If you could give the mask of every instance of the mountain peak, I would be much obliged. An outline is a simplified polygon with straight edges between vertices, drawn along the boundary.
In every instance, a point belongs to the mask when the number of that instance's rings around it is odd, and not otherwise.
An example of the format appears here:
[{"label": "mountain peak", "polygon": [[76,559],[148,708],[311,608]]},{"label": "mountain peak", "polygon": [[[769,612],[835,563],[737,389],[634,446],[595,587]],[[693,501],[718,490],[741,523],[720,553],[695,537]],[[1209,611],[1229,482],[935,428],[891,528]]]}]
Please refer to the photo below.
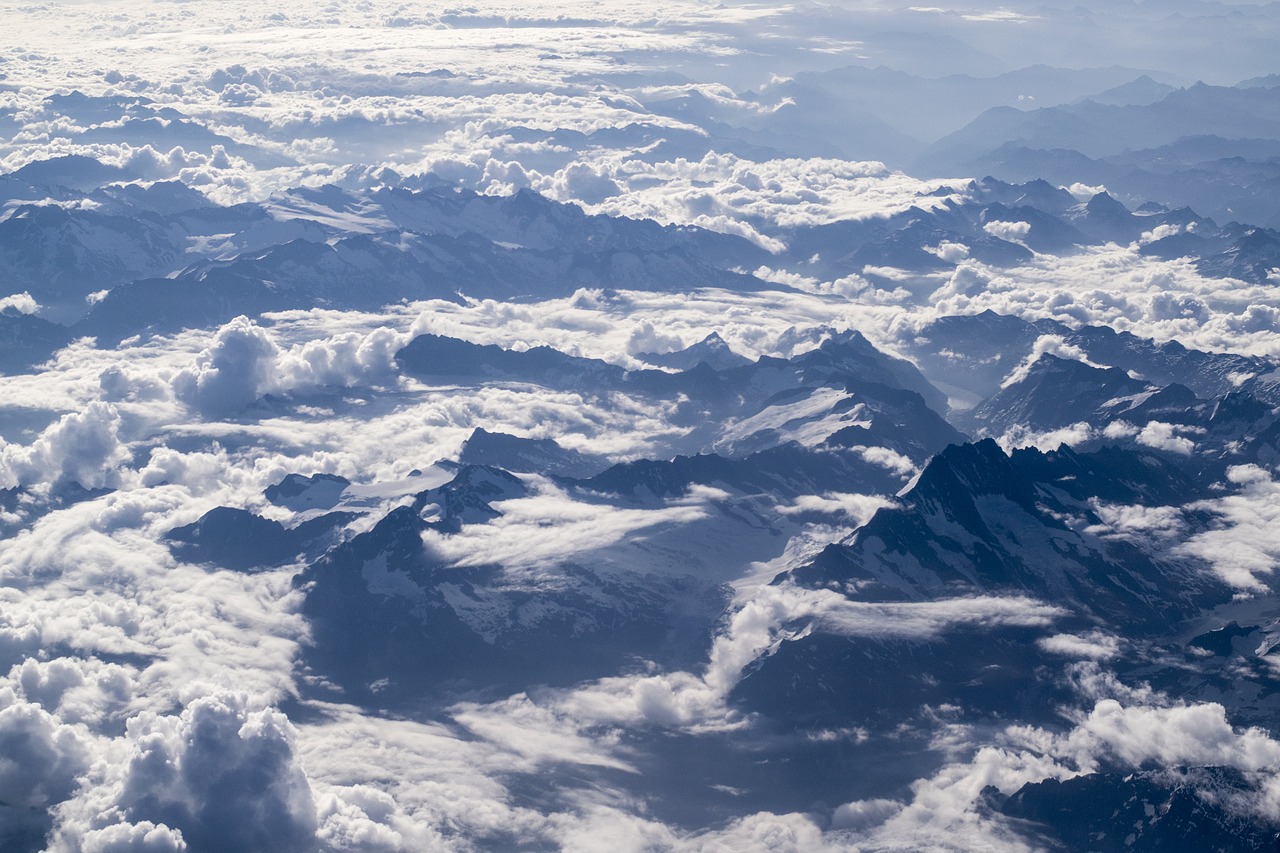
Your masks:
[{"label": "mountain peak", "polygon": [[665,354],[651,353],[640,353],[637,358],[653,365],[681,370],[689,370],[702,363],[715,370],[724,370],[752,363],[749,359],[733,350],[717,331],[713,331],[699,342],[681,350]]}]

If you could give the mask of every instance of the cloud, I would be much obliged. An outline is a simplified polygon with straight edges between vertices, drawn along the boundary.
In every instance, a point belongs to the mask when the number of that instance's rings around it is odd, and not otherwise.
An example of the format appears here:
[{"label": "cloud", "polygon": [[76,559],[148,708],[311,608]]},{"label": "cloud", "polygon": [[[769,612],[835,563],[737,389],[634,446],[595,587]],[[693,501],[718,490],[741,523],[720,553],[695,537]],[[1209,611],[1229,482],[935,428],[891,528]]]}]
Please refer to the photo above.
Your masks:
[{"label": "cloud", "polygon": [[68,799],[80,784],[80,776],[87,771],[92,757],[92,750],[85,732],[65,724],[38,706],[16,700],[11,693],[7,696],[0,693],[0,748],[0,801],[9,806],[31,809],[43,809]]},{"label": "cloud", "polygon": [[957,264],[969,258],[970,254],[970,247],[962,243],[947,241],[942,241],[937,247],[922,247],[926,251],[950,263]]},{"label": "cloud", "polygon": [[788,585],[759,587],[733,614],[723,632],[715,638],[705,670],[701,673],[678,672],[606,678],[570,691],[551,692],[539,700],[557,712],[556,721],[566,717],[584,725],[646,725],[703,731],[740,728],[748,721],[724,703],[747,666],[782,643],[819,631],[840,636],[925,640],[959,626],[977,630],[1009,625],[1046,626],[1063,613],[1059,609],[1026,599],[974,598],[908,603],[880,603],[853,601],[829,590],[808,590]]},{"label": "cloud", "polygon": [[852,446],[850,450],[861,455],[864,460],[870,464],[885,468],[903,478],[913,477],[917,470],[913,462],[907,457],[888,448],[882,447],[874,447]]},{"label": "cloud", "polygon": [[267,386],[279,349],[267,332],[242,315],[234,319],[219,330],[211,345],[197,357],[194,365],[177,374],[173,382],[174,392],[179,399],[207,414],[233,414],[242,410],[261,395],[259,389]]},{"label": "cloud", "polygon": [[1031,223],[1020,221],[989,221],[983,225],[983,230],[988,234],[1003,240],[1020,243],[1024,241],[1031,231]]},{"label": "cloud", "polygon": [[1059,634],[1039,639],[1036,644],[1043,650],[1050,653],[1080,659],[1107,660],[1119,655],[1120,643],[1117,638],[1098,631],[1093,631],[1082,635],[1074,634]]},{"label": "cloud", "polygon": [[120,823],[86,832],[78,841],[78,848],[85,853],[179,853],[188,849],[187,845],[180,832],[163,825],[156,825],[146,820],[136,824]]},{"label": "cloud", "polygon": [[1093,709],[1062,742],[1063,749],[1082,767],[1091,767],[1102,757],[1113,758],[1135,768],[1152,762],[1160,766],[1226,766],[1250,772],[1280,768],[1280,744],[1259,728],[1238,731],[1228,722],[1224,706],[1210,703],[1164,708],[1126,706],[1113,699],[1103,699]]},{"label": "cloud", "polygon": [[88,488],[100,488],[116,484],[119,479],[118,467],[129,461],[130,453],[120,439],[121,417],[113,404],[94,401],[81,412],[67,414],[45,429],[31,445],[24,446],[5,443],[0,438],[0,485],[7,487],[45,483],[57,484],[75,482]]},{"label": "cloud", "polygon": [[[1049,779],[1065,779],[1112,768],[1126,772],[1147,767],[1217,766],[1270,775],[1280,766],[1280,744],[1259,728],[1236,729],[1227,721],[1225,709],[1216,703],[1163,706],[1128,704],[1113,698],[1103,698],[1077,717],[1072,728],[1063,733],[1027,726],[1010,726],[997,736],[996,743],[972,746],[968,759],[946,764],[932,776],[912,783],[910,800],[897,810],[888,802],[850,804],[835,814],[887,816],[887,820],[852,834],[850,841],[860,848],[903,850],[930,848],[944,840],[952,847],[1021,851],[1033,850],[1017,827],[981,807],[982,793],[989,785],[1007,796],[1027,784]],[[1247,819],[1277,814],[1273,786],[1263,785],[1252,795],[1219,804]]]},{"label": "cloud", "polygon": [[1191,455],[1195,448],[1195,442],[1189,438],[1176,434],[1181,430],[1175,425],[1151,420],[1138,434],[1136,440],[1140,444],[1185,456]]},{"label": "cloud", "polygon": [[1236,494],[1192,504],[1190,509],[1210,512],[1220,520],[1215,528],[1196,534],[1177,548],[1177,552],[1197,557],[1205,561],[1221,579],[1237,590],[1249,593],[1263,593],[1271,589],[1268,580],[1280,563],[1280,538],[1275,535],[1280,526],[1280,487],[1269,472],[1252,465],[1231,467],[1227,478],[1241,488]]},{"label": "cloud", "polygon": [[1012,427],[996,439],[1006,453],[1018,448],[1033,447],[1045,452],[1056,449],[1062,444],[1073,446],[1085,443],[1096,437],[1096,430],[1086,422],[1079,422],[1059,429],[1043,432],[1037,431],[1022,425]]},{"label": "cloud", "polygon": [[244,316],[240,316],[221,327],[208,347],[195,357],[194,364],[177,373],[172,382],[175,396],[205,415],[218,416],[238,413],[265,393],[284,393],[326,386],[346,386],[393,378],[394,355],[408,340],[389,328],[376,329],[366,335],[351,332],[322,340],[312,340],[287,350],[281,348],[269,332]]},{"label": "cloud", "polygon": [[176,717],[141,716],[129,722],[133,746],[117,804],[133,823],[142,820],[177,828],[188,843],[201,850],[314,850],[316,815],[310,787],[295,754],[293,728],[282,713],[272,710],[249,710],[244,697],[224,694],[197,698]]},{"label": "cloud", "polygon": [[16,693],[27,701],[38,705],[65,722],[99,725],[110,718],[117,718],[132,700],[135,687],[135,671],[119,664],[105,663],[96,659],[64,658],[42,661],[29,658],[19,665],[15,665],[5,680]]},{"label": "cloud", "polygon": [[[486,524],[464,526],[461,532],[447,535],[428,530],[423,536],[427,551],[452,565],[465,566],[496,565],[511,573],[551,567],[559,563],[584,559],[619,545],[631,550],[654,534],[654,527],[682,527],[707,517],[709,509],[703,505],[704,498],[695,491],[688,500],[677,500],[664,507],[648,509],[619,508],[603,503],[580,501],[549,484],[539,484],[533,496],[502,501],[494,506],[502,515]],[[654,571],[664,571],[664,562],[650,553]],[[645,560],[641,556],[632,568],[641,569]]]},{"label": "cloud", "polygon": [[778,511],[785,515],[794,515],[808,513],[820,513],[845,516],[853,526],[858,527],[866,523],[881,508],[892,506],[892,502],[880,496],[872,496],[853,493],[829,493],[821,495],[801,495],[790,505],[778,507]]},{"label": "cloud", "polygon": [[1101,524],[1088,529],[1091,533],[1167,545],[1180,539],[1188,529],[1181,509],[1176,507],[1109,504],[1095,500],[1090,502],[1094,513],[1099,517]]},{"label": "cloud", "polygon": [[1065,338],[1059,335],[1040,335],[1027,356],[1002,382],[1000,387],[1004,389],[1023,381],[1028,377],[1035,364],[1047,353],[1061,359],[1078,361],[1091,367],[1100,368],[1107,367],[1092,362],[1081,348],[1075,345],[1066,343]]},{"label": "cloud", "polygon": [[904,211],[913,206],[939,206],[947,198],[927,195],[947,182],[923,181],[890,171],[882,163],[813,159],[783,159],[757,162],[729,154],[710,152],[697,161],[682,159],[658,163],[628,160],[616,164],[612,177],[623,191],[590,207],[593,212],[696,226],[745,237],[773,252],[782,251],[783,243],[748,223],[763,222],[772,230],[881,216]]},{"label": "cloud", "polygon": [[575,162],[554,175],[551,192],[555,197],[575,200],[590,204],[599,204],[605,200],[621,193],[622,189],[610,176],[606,171],[598,170],[587,163]]},{"label": "cloud", "polygon": [[[175,523],[192,521],[209,507],[179,485],[121,491],[66,507],[41,517],[19,535],[0,541],[0,574],[8,587],[22,590],[1,598],[7,629],[2,635],[13,654],[4,665],[22,664],[8,675],[14,690],[72,720],[107,725],[139,710],[166,710],[192,691],[234,687],[267,704],[294,692],[293,659],[305,630],[288,570],[251,575],[205,569],[176,562],[162,538]],[[54,659],[33,664],[22,662],[42,650],[61,649],[61,657],[83,659],[79,665]],[[93,659],[139,660],[138,666],[106,666]]]},{"label": "cloud", "polygon": [[0,298],[0,312],[11,311],[27,315],[34,314],[40,310],[40,306],[28,291],[23,292]]}]

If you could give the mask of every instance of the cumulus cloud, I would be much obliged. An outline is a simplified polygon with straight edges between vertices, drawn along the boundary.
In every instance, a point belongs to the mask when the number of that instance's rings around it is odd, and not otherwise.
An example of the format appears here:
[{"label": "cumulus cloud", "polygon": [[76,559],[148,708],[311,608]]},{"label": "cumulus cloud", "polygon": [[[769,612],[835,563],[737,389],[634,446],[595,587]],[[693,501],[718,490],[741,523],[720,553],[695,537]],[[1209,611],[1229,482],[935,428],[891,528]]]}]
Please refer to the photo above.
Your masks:
[{"label": "cumulus cloud", "polygon": [[882,163],[811,159],[787,159],[756,162],[731,155],[712,152],[695,161],[681,159],[653,164],[631,159],[620,163],[612,177],[625,191],[592,206],[595,212],[698,226],[746,237],[771,251],[781,251],[783,244],[747,223],[762,220],[777,229],[886,215],[917,206],[940,206],[947,198],[927,194],[947,183],[943,181],[922,181],[888,170]]},{"label": "cumulus cloud", "polygon": [[959,263],[970,256],[970,248],[963,243],[944,241],[934,247],[924,247],[925,251],[929,252],[950,263]]},{"label": "cumulus cloud", "polygon": [[1032,447],[1044,451],[1056,450],[1062,443],[1072,447],[1094,439],[1097,431],[1086,422],[1079,422],[1059,429],[1041,432],[1022,425],[1014,426],[995,439],[1007,453],[1019,448]]},{"label": "cumulus cloud", "polygon": [[180,853],[189,849],[180,832],[164,825],[156,825],[146,820],[139,823],[117,823],[103,828],[88,830],[78,841],[79,849],[87,853]]},{"label": "cumulus cloud", "polygon": [[64,723],[38,706],[15,700],[12,694],[0,693],[0,748],[0,800],[7,805],[30,809],[43,809],[68,799],[80,784],[80,776],[86,772],[93,757],[92,749],[86,733]]},{"label": "cumulus cloud", "polygon": [[96,725],[123,712],[133,697],[135,672],[121,664],[105,663],[96,659],[64,658],[42,661],[29,658],[14,667],[5,680],[16,693],[27,701],[38,705],[66,722]]},{"label": "cumulus cloud", "polygon": [[29,315],[37,313],[40,309],[39,305],[29,292],[24,291],[19,293],[0,298],[0,313],[8,311]]},{"label": "cumulus cloud", "polygon": [[1186,456],[1192,455],[1195,448],[1195,442],[1184,435],[1178,435],[1180,431],[1185,432],[1185,429],[1181,430],[1175,425],[1157,421],[1151,421],[1138,433],[1136,439],[1138,443],[1151,447]]},{"label": "cumulus cloud", "polygon": [[1023,242],[1031,231],[1031,223],[1020,221],[991,221],[984,224],[983,229],[986,233],[1001,239],[1013,242]]},{"label": "cumulus cloud", "polygon": [[236,414],[265,393],[279,393],[331,385],[343,386],[388,379],[394,372],[394,355],[407,341],[404,336],[388,328],[377,329],[365,335],[350,332],[328,339],[310,341],[286,350],[281,348],[269,332],[242,315],[221,327],[208,347],[194,359],[194,364],[177,373],[172,382],[175,396],[205,414],[213,416]]},{"label": "cumulus cloud", "polygon": [[609,173],[582,162],[576,162],[552,176],[552,194],[557,197],[575,200],[590,204],[598,204],[622,192],[622,188],[610,177]]},{"label": "cumulus cloud", "polygon": [[304,851],[315,848],[316,813],[310,787],[295,754],[293,727],[278,710],[249,710],[244,697],[224,694],[196,699],[177,717],[142,716],[130,721],[132,747],[117,805],[132,822],[145,821],[178,829],[187,843],[203,850],[275,849]]},{"label": "cumulus cloud", "polygon": [[267,332],[242,315],[220,329],[211,345],[197,357],[193,366],[182,371],[173,380],[174,391],[178,398],[204,412],[211,414],[234,414],[254,401],[268,384],[279,349]]},{"label": "cumulus cloud", "polygon": [[120,438],[121,416],[114,405],[96,401],[91,403],[81,412],[67,414],[45,429],[33,443],[25,446],[5,443],[0,438],[0,484],[7,487],[75,482],[88,488],[99,488],[116,484],[119,477],[118,467],[130,460],[130,453]]}]

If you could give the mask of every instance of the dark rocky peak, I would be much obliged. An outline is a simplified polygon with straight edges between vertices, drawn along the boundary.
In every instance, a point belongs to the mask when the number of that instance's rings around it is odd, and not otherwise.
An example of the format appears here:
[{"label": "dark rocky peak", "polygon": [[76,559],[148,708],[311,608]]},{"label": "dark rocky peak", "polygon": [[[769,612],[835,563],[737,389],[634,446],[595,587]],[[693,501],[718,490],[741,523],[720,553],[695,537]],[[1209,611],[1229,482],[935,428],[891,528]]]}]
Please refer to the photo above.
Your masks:
[{"label": "dark rocky peak", "polygon": [[700,364],[704,364],[716,370],[723,370],[752,363],[749,359],[733,351],[729,344],[714,330],[703,340],[684,349],[669,353],[641,353],[636,357],[652,365],[680,370],[688,370]]},{"label": "dark rocky peak", "polygon": [[136,180],[142,177],[139,172],[121,167],[105,164],[94,158],[83,155],[67,155],[30,162],[9,175],[34,186],[57,187],[87,192],[111,183]]},{"label": "dark rocky peak", "polygon": [[911,362],[887,354],[876,348],[866,337],[856,330],[833,332],[818,348],[794,357],[791,362],[811,377],[817,376],[854,383],[874,383],[915,392],[936,412],[945,412],[947,408],[945,395],[932,385]]},{"label": "dark rocky peak", "polygon": [[421,376],[476,377],[497,380],[531,381],[547,384],[574,384],[590,379],[604,389],[622,381],[625,371],[621,368],[599,360],[570,356],[546,346],[535,347],[524,351],[507,350],[495,345],[482,345],[432,334],[424,334],[415,338],[396,354],[396,361],[404,371],[412,375]]},{"label": "dark rocky peak", "polygon": [[1198,496],[1207,496],[1211,490],[1181,468],[1153,452],[1110,445],[1087,452],[1078,451],[1062,443],[1056,450],[1044,452],[1034,448],[1014,449],[1010,456],[1013,466],[1036,485],[1043,497],[1046,489],[1084,506],[1093,498],[1109,503],[1152,506],[1183,504]]},{"label": "dark rocky peak", "polygon": [[1229,277],[1255,283],[1267,282],[1273,269],[1280,267],[1280,234],[1270,229],[1253,228],[1245,230],[1226,250],[1214,255],[1202,256],[1197,262],[1197,269],[1206,276]]},{"label": "dark rocky peak", "polygon": [[148,183],[133,182],[109,185],[95,191],[89,196],[108,209],[123,209],[127,211],[147,211],[166,217],[196,211],[205,211],[218,206],[202,193],[179,181],[173,180]]},{"label": "dark rocky peak", "polygon": [[1036,493],[1029,479],[1017,468],[994,440],[985,439],[975,443],[949,446],[930,461],[910,489],[900,497],[907,506],[920,508],[931,507],[948,512],[971,502],[972,497],[990,495],[1001,496],[1027,508],[1033,507]]},{"label": "dark rocky peak", "polygon": [[480,465],[463,465],[457,472],[453,480],[442,486],[419,493],[413,502],[413,510],[426,525],[444,532],[457,532],[465,524],[484,523],[502,514],[491,506],[492,502],[527,496],[528,491],[522,480],[502,469]]},{"label": "dark rocky peak", "polygon": [[[1230,599],[1231,590],[1195,563],[1170,561],[1161,549],[1149,552],[1141,542],[1096,536],[1086,528],[1099,522],[1088,500],[1101,495],[1161,491],[1172,478],[1164,467],[1152,466],[1152,475],[1143,473],[1144,458],[1112,472],[1101,458],[1092,461],[1063,449],[1049,458],[1035,450],[1011,459],[990,440],[947,449],[930,463],[896,506],[882,509],[849,539],[826,549],[813,562],[788,574],[798,584],[836,589],[861,600],[916,600],[988,592],[1024,594],[1051,603],[1095,624],[1100,620],[1134,631],[1164,631],[1192,614]],[[1082,474],[1094,479],[1076,496],[1069,493]]]},{"label": "dark rocky peak", "polygon": [[1202,422],[1207,412],[1207,403],[1196,396],[1192,390],[1183,385],[1175,383],[1155,390],[1148,389],[1136,395],[1111,399],[1098,408],[1098,412],[1104,420],[1123,420],[1138,424],[1144,424],[1153,420],[1169,423],[1190,424]]},{"label": "dark rocky peak", "polygon": [[174,528],[165,537],[178,557],[194,562],[207,563],[232,570],[245,571],[286,565],[301,557],[313,558],[335,541],[341,528],[356,517],[350,513],[329,513],[292,528],[242,509],[229,507],[216,507],[192,524]]},{"label": "dark rocky peak", "polygon": [[1212,428],[1224,427],[1233,429],[1250,426],[1271,418],[1274,414],[1274,408],[1246,391],[1237,390],[1228,393],[1219,399],[1214,406],[1209,422]]},{"label": "dark rocky peak", "polygon": [[[1115,367],[1101,368],[1043,353],[1022,378],[1005,386],[964,415],[964,420],[971,428],[997,434],[1013,427],[1047,430],[1065,427],[1079,422],[1100,423],[1115,419],[1128,408],[1141,402],[1139,395],[1156,393],[1160,388],[1145,381],[1134,379],[1124,370]],[[1133,398],[1121,404],[1121,398]],[[1109,408],[1119,410],[1109,414]]]},{"label": "dark rocky peak", "polygon": [[1096,241],[1124,244],[1131,242],[1147,230],[1158,224],[1153,217],[1137,217],[1122,203],[1104,191],[1096,194],[1087,202],[1068,211],[1065,216],[1078,229]]},{"label": "dark rocky peak", "polygon": [[1036,836],[1037,845],[1046,844],[1056,849],[1090,850],[1105,853],[1156,853],[1214,851],[1274,851],[1280,848],[1280,824],[1262,815],[1242,813],[1240,807],[1259,798],[1254,776],[1229,767],[1182,767],[1134,772],[1094,773],[1063,780],[1051,779],[1025,785],[1001,804],[998,809]]},{"label": "dark rocky peak", "polygon": [[344,490],[350,485],[350,481],[338,475],[320,473],[309,476],[289,474],[280,482],[267,487],[264,491],[264,497],[270,502],[299,512],[311,509],[326,509],[335,506],[339,501]]},{"label": "dark rocky peak", "polygon": [[1042,179],[1035,179],[1012,189],[1020,189],[1023,193],[1011,201],[1014,207],[1033,207],[1054,215],[1061,215],[1077,203],[1076,198],[1066,189],[1052,184]]},{"label": "dark rocky peak", "polygon": [[1132,218],[1132,213],[1124,204],[1105,191],[1093,195],[1083,208],[1088,216],[1101,218],[1119,222],[1126,222]]},{"label": "dark rocky peak", "polygon": [[34,315],[25,314],[9,309],[0,312],[0,370],[9,373],[19,373],[44,362],[58,349],[71,342],[73,335],[67,327],[45,320]]},{"label": "dark rocky peak", "polygon": [[974,198],[988,204],[994,204],[1033,208],[1055,216],[1060,215],[1078,203],[1077,199],[1068,191],[1039,178],[1021,184],[1004,182],[988,175],[980,181],[970,183],[967,189]]},{"label": "dark rocky peak", "polygon": [[563,447],[552,439],[532,439],[486,430],[478,426],[463,446],[458,460],[464,464],[489,466],[519,473],[532,473],[568,477],[588,477],[604,469],[609,464],[606,460]]}]

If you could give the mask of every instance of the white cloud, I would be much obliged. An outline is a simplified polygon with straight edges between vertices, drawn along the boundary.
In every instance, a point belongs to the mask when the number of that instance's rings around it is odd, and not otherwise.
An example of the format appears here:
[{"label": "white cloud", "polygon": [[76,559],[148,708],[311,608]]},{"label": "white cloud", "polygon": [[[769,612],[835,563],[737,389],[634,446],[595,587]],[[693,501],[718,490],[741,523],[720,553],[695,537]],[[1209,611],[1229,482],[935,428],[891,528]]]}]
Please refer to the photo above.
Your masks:
[{"label": "white cloud", "polygon": [[817,630],[841,636],[926,639],[958,626],[981,630],[1005,625],[1048,626],[1062,611],[1027,599],[975,598],[906,603],[874,603],[853,601],[828,590],[808,590],[788,585],[760,587],[736,610],[723,633],[715,638],[706,669],[701,674],[678,672],[607,678],[571,691],[551,693],[539,700],[558,713],[548,719],[559,725],[565,716],[581,725],[647,725],[700,731],[739,728],[747,722],[724,702],[748,665],[778,645]]},{"label": "white cloud", "polygon": [[798,497],[791,505],[781,506],[777,509],[785,515],[791,515],[814,512],[845,516],[854,527],[864,525],[880,508],[892,506],[892,502],[882,497],[850,493],[828,493],[821,495],[805,495]]},{"label": "white cloud", "polygon": [[86,853],[179,853],[188,849],[187,845],[180,832],[164,825],[157,825],[147,821],[136,823],[116,823],[100,829],[89,830],[78,841],[78,848]]},{"label": "white cloud", "polygon": [[178,717],[141,716],[130,721],[130,733],[134,746],[125,771],[118,805],[133,820],[146,820],[177,828],[189,842],[203,849],[240,849],[313,850],[316,815],[310,787],[294,752],[294,729],[282,713],[271,710],[250,710],[243,695],[204,696],[188,705]]},{"label": "white cloud", "polygon": [[1100,193],[1108,191],[1104,185],[1091,186],[1080,182],[1076,182],[1065,188],[1079,201],[1084,202],[1088,201]]},{"label": "white cloud", "polygon": [[214,416],[236,414],[265,393],[284,393],[326,386],[343,386],[387,380],[394,378],[394,354],[408,341],[404,336],[388,328],[376,329],[365,335],[350,331],[328,339],[309,341],[287,350],[282,349],[269,332],[242,315],[222,326],[209,346],[195,358],[194,364],[177,373],[172,382],[175,395],[204,414]]},{"label": "white cloud", "polygon": [[79,777],[88,770],[92,755],[87,733],[65,724],[36,705],[15,701],[11,693],[7,697],[0,691],[0,774],[0,798],[6,805],[29,809],[42,809],[68,799],[79,785]]},{"label": "white cloud", "polygon": [[[1008,796],[1026,784],[1051,779],[1065,779],[1115,766],[1128,770],[1152,766],[1225,766],[1251,773],[1273,773],[1280,764],[1280,744],[1259,728],[1235,729],[1227,720],[1224,707],[1215,703],[1163,706],[1126,704],[1110,697],[1098,700],[1089,712],[1080,715],[1072,729],[1062,734],[1027,726],[1009,726],[994,743],[975,747],[967,760],[946,764],[932,777],[914,782],[910,801],[896,811],[890,803],[849,804],[854,816],[868,811],[888,819],[853,835],[855,845],[885,850],[906,850],[936,847],[943,839],[953,849],[1032,850],[1013,825],[986,813],[978,805],[982,791],[990,785]],[[1277,805],[1272,788],[1265,785],[1257,795],[1219,804],[1246,816],[1275,815]]]},{"label": "white cloud", "polygon": [[194,365],[177,374],[173,382],[176,396],[202,412],[215,415],[237,413],[260,396],[259,389],[267,386],[279,349],[266,332],[242,315],[221,328],[210,347],[198,356]]},{"label": "white cloud", "polygon": [[1020,243],[1024,241],[1031,231],[1031,224],[1023,221],[989,221],[983,225],[983,230],[988,234],[1003,240]]},{"label": "white cloud", "polygon": [[59,420],[45,429],[31,445],[24,446],[5,443],[0,438],[0,485],[7,486],[76,482],[90,489],[115,485],[119,478],[118,467],[129,460],[130,454],[120,439],[121,417],[114,405],[93,401],[82,412],[63,415]]},{"label": "white cloud", "polygon": [[1096,528],[1091,528],[1090,532],[1138,540],[1151,540],[1164,543],[1177,540],[1188,530],[1182,512],[1178,507],[1162,506],[1153,507],[1138,505],[1107,504],[1096,500],[1090,504],[1102,523]]},{"label": "white cloud", "polygon": [[41,308],[28,291],[23,292],[0,298],[0,312],[11,310],[21,314],[34,314]]},{"label": "white cloud", "polygon": [[1117,638],[1098,631],[1093,631],[1085,634],[1058,634],[1039,639],[1036,644],[1046,652],[1079,659],[1107,660],[1119,655],[1120,642]]},{"label": "white cloud", "polygon": [[1243,488],[1236,494],[1193,504],[1191,508],[1211,512],[1220,518],[1220,526],[1194,535],[1177,550],[1205,560],[1226,583],[1243,592],[1262,593],[1270,589],[1268,580],[1280,563],[1280,539],[1276,535],[1280,521],[1280,487],[1268,472],[1254,465],[1232,467],[1229,471],[1229,479]]},{"label": "white cloud", "polygon": [[1032,447],[1044,451],[1056,450],[1062,444],[1073,446],[1087,442],[1095,437],[1096,432],[1087,422],[1079,422],[1059,429],[1042,432],[1020,425],[1014,426],[995,439],[1007,453],[1019,448]]},{"label": "white cloud", "polygon": [[1034,366],[1043,355],[1049,354],[1061,359],[1078,361],[1092,367],[1106,367],[1092,362],[1080,347],[1069,343],[1060,335],[1042,335],[1037,338],[1028,356],[1001,382],[1001,388],[1007,388],[1026,379]]},{"label": "white cloud", "polygon": [[924,251],[934,254],[943,260],[952,263],[958,263],[969,258],[970,248],[962,243],[944,241],[935,247],[924,247]]},{"label": "white cloud", "polygon": [[[678,500],[665,507],[640,509],[620,508],[601,503],[581,502],[548,484],[538,486],[535,494],[494,504],[502,515],[486,524],[466,526],[458,533],[445,535],[429,530],[422,535],[428,551],[452,565],[467,566],[498,565],[513,573],[553,566],[558,563],[583,559],[616,545],[647,552],[642,543],[657,526],[686,526],[707,516],[708,511],[696,490],[688,500]],[[662,571],[667,567],[656,555],[649,554],[653,571]],[[646,557],[638,556],[632,568],[643,571]]]},{"label": "white cloud", "polygon": [[1178,435],[1179,430],[1176,425],[1155,421],[1151,421],[1139,432],[1136,439],[1139,444],[1187,456],[1191,455],[1195,448],[1195,442],[1184,435]]}]

